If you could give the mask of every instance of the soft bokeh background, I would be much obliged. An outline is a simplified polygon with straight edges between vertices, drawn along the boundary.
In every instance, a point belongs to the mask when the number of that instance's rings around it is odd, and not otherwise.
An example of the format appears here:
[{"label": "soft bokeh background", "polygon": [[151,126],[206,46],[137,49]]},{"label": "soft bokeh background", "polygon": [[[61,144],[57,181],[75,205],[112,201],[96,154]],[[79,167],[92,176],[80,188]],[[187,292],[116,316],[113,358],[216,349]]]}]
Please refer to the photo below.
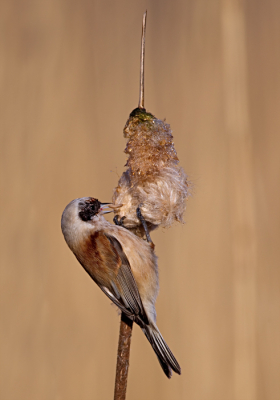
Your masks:
[{"label": "soft bokeh background", "polygon": [[130,112],[137,106],[141,23],[143,12],[148,9],[145,106],[148,110],[171,124],[180,161],[194,184],[193,197],[188,201],[185,226],[177,225],[166,231],[160,229],[153,235],[159,260],[161,289],[157,304],[159,328],[182,366],[182,377],[174,376],[170,381],[165,378],[149,345],[139,328],[134,327],[127,399],[252,400],[280,400],[280,218],[279,207],[280,159],[279,155],[280,103],[280,0],[239,1],[235,0],[114,1],[80,0],[2,0],[0,6],[0,73],[1,179],[0,384],[0,400],[77,400],[112,399],[119,325],[119,317],[108,300],[83,271],[67,247],[60,231],[60,217],[65,206],[74,198],[91,195],[108,202],[126,161],[122,130]]}]

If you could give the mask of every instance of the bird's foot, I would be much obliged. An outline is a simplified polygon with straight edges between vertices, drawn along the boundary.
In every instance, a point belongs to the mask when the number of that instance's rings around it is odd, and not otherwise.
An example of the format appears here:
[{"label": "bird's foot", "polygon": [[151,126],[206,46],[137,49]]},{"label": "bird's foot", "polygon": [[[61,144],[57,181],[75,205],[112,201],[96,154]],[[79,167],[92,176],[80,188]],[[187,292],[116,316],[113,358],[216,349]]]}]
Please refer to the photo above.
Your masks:
[{"label": "bird's foot", "polygon": [[120,218],[120,217],[121,216],[117,215],[113,218],[113,223],[114,221],[115,225],[119,226],[124,227],[124,223],[123,225],[124,220],[126,217],[124,216]]},{"label": "bird's foot", "polygon": [[154,245],[151,239],[147,225],[146,221],[142,214],[140,207],[141,205],[137,207],[136,212],[137,216],[141,223],[144,229],[147,241],[148,242],[154,247]]}]

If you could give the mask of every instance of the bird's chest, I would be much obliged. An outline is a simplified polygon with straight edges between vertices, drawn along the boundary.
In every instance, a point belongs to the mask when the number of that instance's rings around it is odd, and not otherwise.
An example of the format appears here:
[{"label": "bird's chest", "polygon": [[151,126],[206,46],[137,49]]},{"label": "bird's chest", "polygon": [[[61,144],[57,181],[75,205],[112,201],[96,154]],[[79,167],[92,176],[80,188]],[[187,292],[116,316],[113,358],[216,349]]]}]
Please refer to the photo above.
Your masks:
[{"label": "bird's chest", "polygon": [[110,281],[114,279],[118,271],[120,264],[119,258],[115,252],[112,249],[108,240],[103,234],[99,232],[95,232],[82,240],[77,247],[79,251],[74,252],[78,260],[84,268],[95,281],[102,285],[107,286]]}]

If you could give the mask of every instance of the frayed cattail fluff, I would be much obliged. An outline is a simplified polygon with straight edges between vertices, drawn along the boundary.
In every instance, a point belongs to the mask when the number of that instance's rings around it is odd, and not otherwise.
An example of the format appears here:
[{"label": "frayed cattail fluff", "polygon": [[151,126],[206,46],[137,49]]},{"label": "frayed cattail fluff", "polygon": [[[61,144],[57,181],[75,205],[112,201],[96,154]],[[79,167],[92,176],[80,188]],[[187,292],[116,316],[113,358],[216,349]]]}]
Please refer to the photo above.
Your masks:
[{"label": "frayed cattail fluff", "polygon": [[130,115],[124,129],[124,135],[128,140],[125,151],[129,156],[126,164],[127,170],[123,173],[113,194],[113,203],[122,205],[117,212],[119,218],[123,218],[123,225],[129,229],[133,229],[136,233],[141,235],[141,231],[140,222],[136,214],[136,209],[140,206],[141,212],[147,223],[149,230],[153,230],[160,225],[163,227],[170,227],[174,221],[183,222],[183,215],[186,205],[185,201],[188,196],[188,184],[187,177],[182,167],[178,166],[179,162],[173,142],[173,137],[171,131],[170,126],[163,121],[158,119],[143,108],[136,108]]}]

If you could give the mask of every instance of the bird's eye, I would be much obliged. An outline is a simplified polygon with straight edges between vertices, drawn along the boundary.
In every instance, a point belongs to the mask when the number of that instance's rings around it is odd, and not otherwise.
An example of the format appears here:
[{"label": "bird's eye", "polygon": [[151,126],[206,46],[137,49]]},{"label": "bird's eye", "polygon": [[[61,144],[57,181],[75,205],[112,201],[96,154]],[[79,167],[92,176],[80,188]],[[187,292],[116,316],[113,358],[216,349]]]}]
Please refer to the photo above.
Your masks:
[{"label": "bird's eye", "polygon": [[79,213],[80,218],[85,222],[91,220],[91,218],[97,214],[100,208],[100,202],[96,199],[95,199],[85,203],[87,204],[82,203],[78,204],[82,206],[82,210]]}]

